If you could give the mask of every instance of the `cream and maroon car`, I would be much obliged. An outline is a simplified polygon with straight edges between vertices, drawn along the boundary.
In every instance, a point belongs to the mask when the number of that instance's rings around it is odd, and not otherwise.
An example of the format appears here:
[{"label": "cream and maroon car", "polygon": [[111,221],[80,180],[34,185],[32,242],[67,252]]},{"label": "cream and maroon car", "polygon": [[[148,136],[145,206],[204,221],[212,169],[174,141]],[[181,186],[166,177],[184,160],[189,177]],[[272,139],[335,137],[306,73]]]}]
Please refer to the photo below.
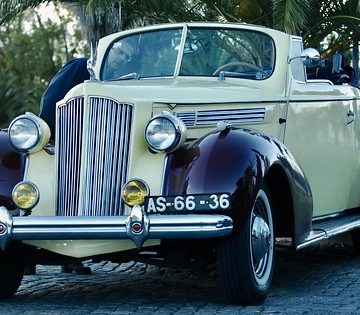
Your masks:
[{"label": "cream and maroon car", "polygon": [[[303,50],[302,38],[263,27],[238,24],[204,23],[184,23],[154,26],[117,33],[103,38],[89,62],[91,79],[73,88],[56,106],[56,140],[51,142],[47,123],[30,112],[15,118],[8,129],[0,132],[0,273],[2,281],[0,296],[4,298],[15,293],[22,280],[24,266],[31,264],[61,264],[90,259],[117,261],[137,260],[152,263],[190,262],[198,259],[216,257],[225,293],[231,303],[244,304],[262,303],[269,291],[274,269],[276,240],[294,249],[300,249],[339,233],[353,230],[354,243],[359,245],[360,207],[360,125],[356,117],[359,113],[360,91],[345,80],[340,66],[332,68],[330,78],[315,76],[322,71],[319,53],[312,49]],[[310,69],[313,78],[307,79],[306,66]]]}]

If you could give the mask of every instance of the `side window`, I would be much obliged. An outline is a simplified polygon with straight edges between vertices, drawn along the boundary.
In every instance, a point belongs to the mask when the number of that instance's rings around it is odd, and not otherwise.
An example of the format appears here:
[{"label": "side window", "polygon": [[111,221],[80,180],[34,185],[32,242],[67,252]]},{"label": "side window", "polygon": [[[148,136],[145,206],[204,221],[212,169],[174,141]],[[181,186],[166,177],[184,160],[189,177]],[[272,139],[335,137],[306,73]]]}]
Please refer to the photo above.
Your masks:
[{"label": "side window", "polygon": [[[306,82],[305,69],[303,64],[302,63],[300,58],[297,58],[291,61],[291,70],[293,78],[298,81],[305,82]],[[294,37],[296,38],[292,38],[291,47],[291,56],[300,56],[301,53],[303,49],[303,45],[301,40],[302,39]]]}]

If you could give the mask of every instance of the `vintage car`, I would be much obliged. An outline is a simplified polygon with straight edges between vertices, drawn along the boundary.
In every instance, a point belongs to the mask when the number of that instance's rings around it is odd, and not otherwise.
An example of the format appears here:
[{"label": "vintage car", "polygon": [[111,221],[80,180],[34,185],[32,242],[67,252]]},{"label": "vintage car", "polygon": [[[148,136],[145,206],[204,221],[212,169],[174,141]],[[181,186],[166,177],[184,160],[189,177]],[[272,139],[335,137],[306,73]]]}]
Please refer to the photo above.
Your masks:
[{"label": "vintage car", "polygon": [[360,207],[360,124],[356,118],[360,109],[360,90],[351,84],[353,79],[343,71],[341,63],[332,67],[329,78],[315,75],[321,70],[321,58],[315,49],[303,49],[302,38],[263,27],[244,24],[202,23],[183,23],[152,26],[118,33],[102,38],[88,65],[91,78],[70,90],[56,106],[56,121],[54,141],[50,140],[49,124],[30,112],[13,119],[8,129],[0,132],[0,273],[2,280],[0,295],[4,299],[15,293],[21,282],[25,266],[33,264],[63,264],[81,260],[125,262],[130,260],[165,264],[200,260],[211,262],[216,259],[225,294],[230,303],[245,305],[262,303],[271,288],[275,259],[275,245],[280,243],[290,249],[301,249],[342,232],[352,231],[355,245],[359,245]]}]

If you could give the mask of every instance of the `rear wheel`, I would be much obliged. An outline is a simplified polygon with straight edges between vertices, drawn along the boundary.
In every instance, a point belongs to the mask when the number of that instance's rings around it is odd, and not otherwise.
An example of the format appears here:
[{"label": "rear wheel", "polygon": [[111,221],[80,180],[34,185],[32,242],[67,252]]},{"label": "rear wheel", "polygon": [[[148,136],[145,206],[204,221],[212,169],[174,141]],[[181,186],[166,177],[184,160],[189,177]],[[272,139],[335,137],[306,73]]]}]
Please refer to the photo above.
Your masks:
[{"label": "rear wheel", "polygon": [[218,244],[218,259],[220,275],[223,283],[225,294],[231,303],[242,305],[253,305],[262,303],[266,297],[269,291],[272,279],[274,266],[274,231],[270,196],[265,187],[259,190],[253,209],[245,223],[238,233],[227,238],[221,239]]},{"label": "rear wheel", "polygon": [[355,229],[351,231],[351,235],[353,246],[359,253],[360,251],[360,229]]},{"label": "rear wheel", "polygon": [[7,298],[15,294],[21,283],[24,273],[24,266],[22,262],[13,248],[9,248],[8,250],[0,253],[0,277],[1,281],[0,290],[0,299]]}]

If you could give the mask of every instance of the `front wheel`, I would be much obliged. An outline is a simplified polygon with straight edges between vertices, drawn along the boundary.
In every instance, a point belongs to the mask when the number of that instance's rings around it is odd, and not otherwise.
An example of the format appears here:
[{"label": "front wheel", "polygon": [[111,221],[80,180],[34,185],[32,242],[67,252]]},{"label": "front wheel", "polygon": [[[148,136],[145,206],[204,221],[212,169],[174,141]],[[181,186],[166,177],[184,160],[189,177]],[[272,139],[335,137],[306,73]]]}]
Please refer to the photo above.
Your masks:
[{"label": "front wheel", "polygon": [[266,297],[269,291],[272,279],[274,267],[274,257],[275,253],[274,246],[274,230],[272,214],[272,208],[270,196],[265,186],[258,193],[252,210],[245,223],[240,230],[240,231],[230,237],[219,240],[217,251],[220,275],[223,283],[225,294],[231,303],[242,305],[254,305],[262,303]]},{"label": "front wheel", "polygon": [[0,251],[0,278],[2,282],[0,286],[0,299],[8,298],[15,294],[21,283],[24,273],[24,265],[19,254],[17,253],[16,248],[10,247],[9,249],[3,252]]}]

